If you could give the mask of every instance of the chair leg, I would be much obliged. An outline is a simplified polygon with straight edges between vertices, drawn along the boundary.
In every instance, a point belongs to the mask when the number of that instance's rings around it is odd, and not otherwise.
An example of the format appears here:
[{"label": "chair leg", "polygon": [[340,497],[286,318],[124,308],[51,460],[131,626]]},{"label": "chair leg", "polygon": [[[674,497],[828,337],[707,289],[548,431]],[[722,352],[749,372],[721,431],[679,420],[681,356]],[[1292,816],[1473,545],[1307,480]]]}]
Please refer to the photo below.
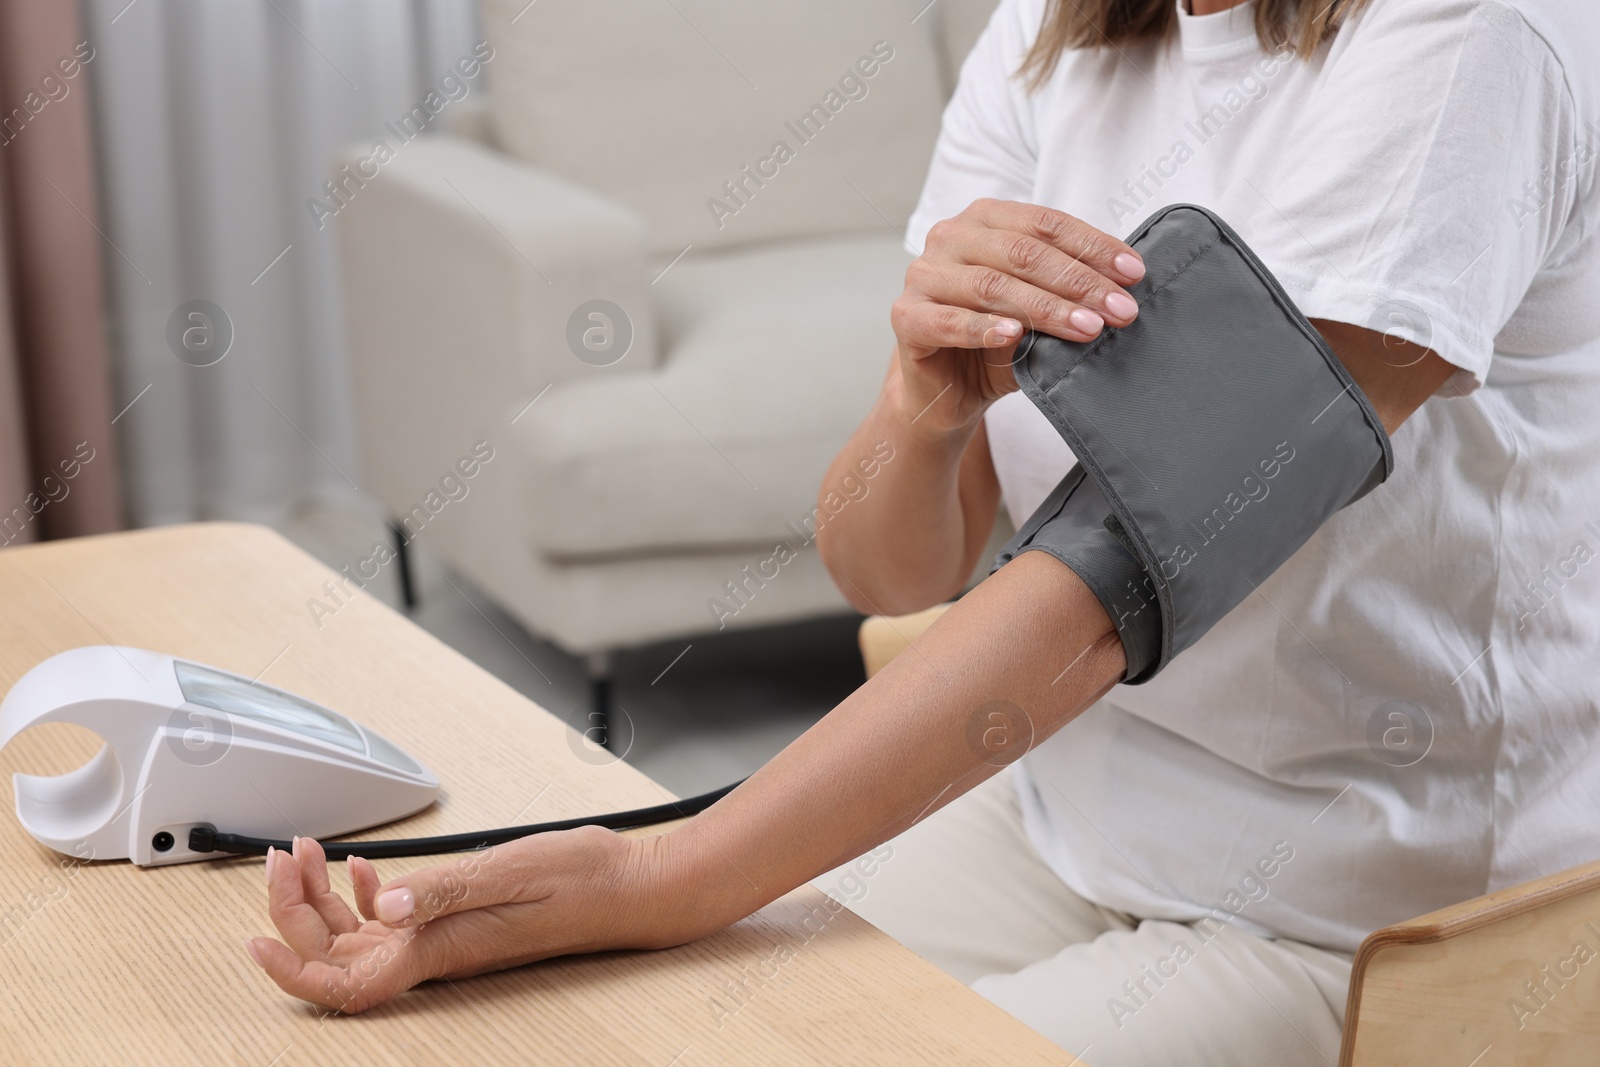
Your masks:
[{"label": "chair leg", "polygon": [[586,659],[586,667],[588,671],[591,697],[586,734],[602,748],[611,748],[612,657],[609,652],[589,653]]},{"label": "chair leg", "polygon": [[413,611],[418,603],[407,534],[403,526],[392,520],[389,524],[395,550],[399,584],[402,604],[407,612]]}]

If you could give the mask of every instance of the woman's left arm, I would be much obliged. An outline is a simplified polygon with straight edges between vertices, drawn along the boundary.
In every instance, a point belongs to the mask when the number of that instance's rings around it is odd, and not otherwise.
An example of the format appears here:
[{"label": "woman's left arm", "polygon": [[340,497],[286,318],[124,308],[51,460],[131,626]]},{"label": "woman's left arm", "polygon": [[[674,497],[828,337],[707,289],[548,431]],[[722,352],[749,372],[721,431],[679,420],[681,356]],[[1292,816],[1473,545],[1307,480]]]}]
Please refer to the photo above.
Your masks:
[{"label": "woman's left arm", "polygon": [[[1077,574],[1044,552],[1025,552],[961,599],[899,657],[720,803],[660,836],[630,839],[596,827],[530,837],[412,872],[382,885],[371,863],[354,859],[349,867],[358,914],[332,890],[322,849],[306,838],[268,859],[269,912],[284,941],[259,936],[247,942],[250,954],[285,992],[341,1011],[362,1011],[424,981],[483,973],[558,955],[621,948],[664,948],[698,938],[737,921],[804,882],[894,836],[980,782],[1075,717],[1122,677],[1126,663],[1111,620]],[[1392,433],[1455,369],[1429,350],[1343,323],[1317,324]]]},{"label": "woman's left arm", "polygon": [[372,865],[358,859],[349,865],[358,914],[332,890],[322,850],[304,838],[293,851],[268,857],[269,911],[283,941],[261,936],[247,942],[250,954],[285,992],[338,1010],[358,1012],[430,979],[461,977],[559,955],[608,949],[670,947],[722,929],[805,882],[894,836],[982,781],[1074,717],[1120,679],[1126,669],[1120,640],[1100,603],[1073,571],[1046,553],[1028,551],[962,598],[896,659],[714,807],[654,838],[624,837],[598,827],[532,836],[415,871],[380,886]]},{"label": "woman's left arm", "polygon": [[1342,322],[1314,319],[1313,323],[1373,405],[1390,435],[1423,403],[1441,388],[1458,369],[1430,350],[1396,337]]}]

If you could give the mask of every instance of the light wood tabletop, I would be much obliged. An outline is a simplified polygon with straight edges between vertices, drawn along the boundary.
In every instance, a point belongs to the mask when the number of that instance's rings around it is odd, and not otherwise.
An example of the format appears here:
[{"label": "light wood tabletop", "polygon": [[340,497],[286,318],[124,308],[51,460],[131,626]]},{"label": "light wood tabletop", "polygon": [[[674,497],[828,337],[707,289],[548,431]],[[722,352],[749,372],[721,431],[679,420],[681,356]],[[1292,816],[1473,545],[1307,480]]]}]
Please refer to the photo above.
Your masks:
[{"label": "light wood tabletop", "polygon": [[[674,950],[560,959],[466,981],[427,984],[362,1016],[333,1016],[283,995],[245,956],[244,938],[270,932],[261,859],[242,859],[143,869],[121,860],[74,865],[31,839],[6,802],[0,817],[0,1063],[302,1065],[582,1063],[674,1067],[708,1064],[1073,1064],[1068,1055],[847,911],[831,912],[821,892],[806,886],[720,934]],[[0,691],[50,655],[78,646],[111,643],[151,649],[209,663],[299,693],[370,726],[430,764],[445,786],[437,805],[407,821],[362,836],[418,836],[561,818],[659,803],[669,795],[629,765],[581,757],[566,725],[375,599],[360,593],[330,615],[307,607],[337,575],[265,528],[235,524],[200,524],[0,550]],[[60,774],[86,762],[100,742],[80,727],[55,724],[27,730],[0,754],[0,773]],[[379,861],[385,879],[430,860]],[[349,892],[342,871],[334,870],[335,888]]]}]

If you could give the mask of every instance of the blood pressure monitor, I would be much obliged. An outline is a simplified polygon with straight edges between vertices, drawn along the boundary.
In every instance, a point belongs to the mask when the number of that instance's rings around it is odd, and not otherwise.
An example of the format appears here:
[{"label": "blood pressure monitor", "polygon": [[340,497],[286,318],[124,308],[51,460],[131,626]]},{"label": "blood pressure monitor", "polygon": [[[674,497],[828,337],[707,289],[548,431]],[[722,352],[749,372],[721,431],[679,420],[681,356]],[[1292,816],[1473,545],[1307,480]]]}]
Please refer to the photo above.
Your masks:
[{"label": "blood pressure monitor", "polygon": [[294,835],[319,839],[329,860],[358,856],[377,859],[478,850],[527,836],[593,826],[623,830],[689,818],[736,790],[739,781],[702,794],[636,809],[421,838],[345,841],[326,840],[405,817],[429,806],[441,791],[439,779],[405,751],[368,728],[315,702],[227,671],[156,652],[104,644],[66,651],[41,662],[20,679],[0,704],[0,749],[27,727],[50,722],[76,723],[97,733],[106,743],[84,766],[59,776],[14,775],[17,813],[22,824],[40,843],[81,860],[128,859],[144,867],[288,849]]},{"label": "blood pressure monitor", "polygon": [[0,748],[27,727],[49,722],[75,723],[97,733],[106,743],[85,765],[59,776],[14,775],[17,814],[25,829],[44,845],[82,860],[127,858],[143,867],[219,857],[222,853],[192,849],[191,831],[222,826],[237,834],[276,839],[335,836],[402,818],[429,806],[440,792],[440,780],[407,752],[365,726],[306,699],[216,667],[136,648],[101,645],[65,651],[40,663],[19,680],[0,705]]}]

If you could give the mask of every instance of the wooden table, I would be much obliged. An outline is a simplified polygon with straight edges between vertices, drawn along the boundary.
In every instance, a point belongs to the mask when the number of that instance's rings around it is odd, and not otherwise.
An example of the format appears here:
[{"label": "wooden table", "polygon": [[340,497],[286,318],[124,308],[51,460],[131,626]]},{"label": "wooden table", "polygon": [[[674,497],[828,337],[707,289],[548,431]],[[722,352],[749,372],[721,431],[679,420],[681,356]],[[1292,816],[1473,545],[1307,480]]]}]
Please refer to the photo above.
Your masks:
[{"label": "wooden table", "polygon": [[[19,826],[7,800],[0,815],[0,1063],[339,1065],[572,1063],[686,1067],[702,1064],[1072,1064],[1073,1058],[845,910],[811,936],[802,922],[824,898],[806,886],[723,933],[671,951],[566,959],[462,982],[429,984],[363,1016],[330,1016],[285,996],[245,957],[245,937],[270,932],[261,860],[236,860],[147,869],[114,860],[66,871]],[[298,692],[371,726],[428,762],[445,783],[440,802],[426,813],[368,836],[416,836],[571,816],[662,802],[664,791],[624,763],[596,766],[575,756],[563,723],[365,593],[318,622],[307,605],[335,575],[264,527],[204,524],[0,550],[0,690],[51,654],[86,644],[125,644],[197,659]],[[76,726],[45,725],[26,732],[0,754],[0,773],[58,774],[82,764],[99,747],[97,738]],[[377,865],[386,879],[421,861],[396,860]],[[784,942],[794,954],[778,968],[769,961]]]}]

